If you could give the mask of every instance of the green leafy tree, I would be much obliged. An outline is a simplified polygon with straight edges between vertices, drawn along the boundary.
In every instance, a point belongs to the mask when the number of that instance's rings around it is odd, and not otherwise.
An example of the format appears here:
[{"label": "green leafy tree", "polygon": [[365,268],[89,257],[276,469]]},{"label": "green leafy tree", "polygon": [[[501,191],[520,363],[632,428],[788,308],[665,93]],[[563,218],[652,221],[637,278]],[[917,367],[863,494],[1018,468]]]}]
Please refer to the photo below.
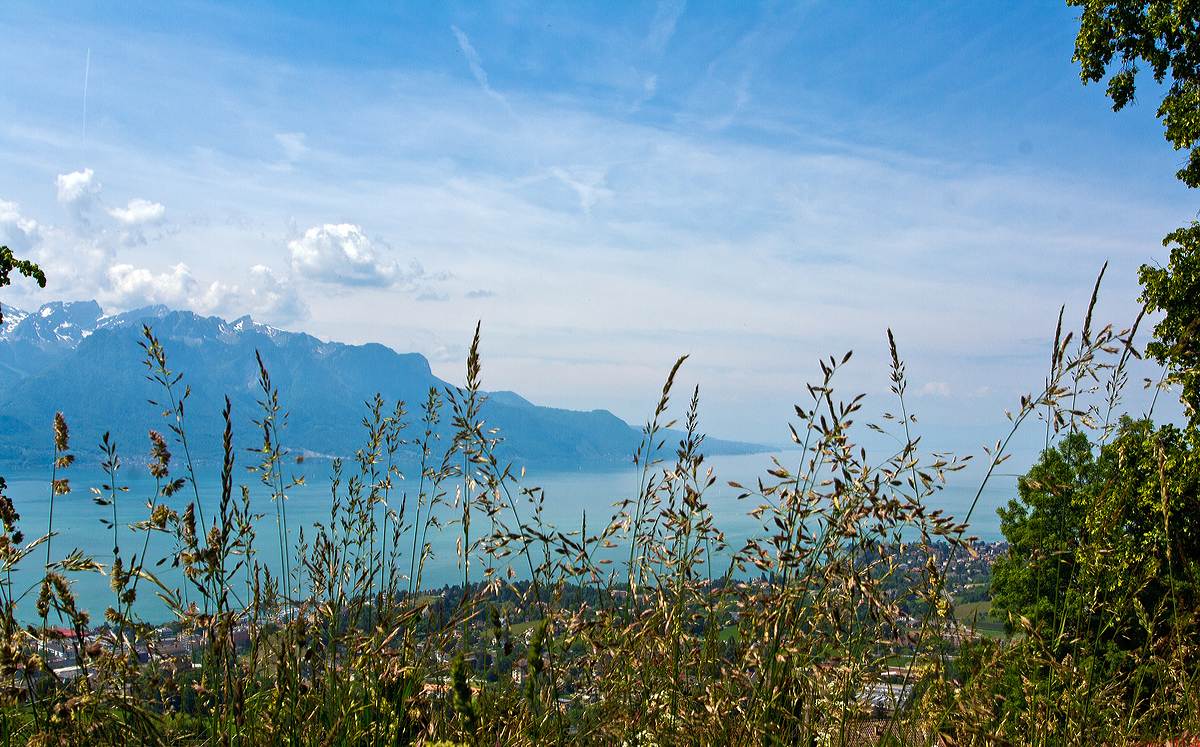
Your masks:
[{"label": "green leafy tree", "polygon": [[[1052,654],[1077,660],[1094,659],[1096,671],[1110,676],[1120,672],[1133,689],[1151,693],[1168,670],[1159,659],[1164,650],[1189,659],[1174,671],[1191,671],[1196,666],[1197,608],[1200,598],[1200,431],[1194,428],[1154,427],[1151,421],[1124,419],[1112,443],[1094,446],[1084,433],[1073,432],[1047,451],[1018,483],[1019,497],[1000,510],[1001,528],[1010,543],[1010,554],[993,565],[993,613],[1005,620],[1009,632],[1029,631],[1043,640]],[[1132,690],[1125,695],[1133,702],[1141,696]]]},{"label": "green leafy tree", "polygon": [[[16,258],[7,246],[0,246],[0,287],[11,285],[10,273],[14,270],[18,271],[21,275],[35,279],[39,286],[44,288],[46,284],[46,277],[40,268],[35,264],[27,260],[20,260]],[[1,308],[0,310],[0,323],[4,322]]]},{"label": "green leafy tree", "polygon": [[1067,607],[1076,568],[1076,553],[1081,543],[1088,506],[1099,474],[1089,441],[1083,433],[1076,432],[1067,436],[1060,444],[1043,452],[1040,460],[1018,482],[1018,498],[1010,500],[1007,507],[998,509],[1002,531],[1010,544],[1010,554],[994,562],[992,580],[993,610],[1005,620],[1006,629],[1010,634],[1020,631],[1019,617],[1024,617],[1036,625],[1057,628],[1063,623],[1059,611]]}]

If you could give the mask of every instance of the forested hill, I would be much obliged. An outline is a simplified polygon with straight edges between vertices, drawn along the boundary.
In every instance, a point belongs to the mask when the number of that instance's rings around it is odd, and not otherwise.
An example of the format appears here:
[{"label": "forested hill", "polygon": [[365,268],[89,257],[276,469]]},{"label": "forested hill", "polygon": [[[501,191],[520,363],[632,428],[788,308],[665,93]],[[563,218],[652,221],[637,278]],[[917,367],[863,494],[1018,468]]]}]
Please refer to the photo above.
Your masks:
[{"label": "forested hill", "polygon": [[[241,449],[262,445],[261,436],[252,421],[261,417],[258,351],[289,417],[282,444],[294,454],[310,457],[352,456],[363,444],[365,403],[379,393],[386,399],[388,413],[402,399],[411,421],[403,436],[412,442],[419,436],[421,408],[434,388],[445,401],[448,384],[433,375],[427,360],[418,353],[400,354],[380,344],[348,345],[276,329],[244,317],[232,322],[156,306],[107,317],[96,302],[50,303],[30,314],[6,305],[0,337],[0,465],[24,468],[49,464],[53,448],[52,418],[61,410],[71,429],[73,449],[82,461],[97,461],[96,445],[106,430],[115,438],[126,463],[144,463],[151,428],[170,436],[162,411],[147,400],[162,401],[167,392],[147,378],[142,324],[150,325],[167,352],[169,369],[183,376],[176,396],[191,387],[185,410],[189,449],[194,459],[211,465],[219,462],[224,396],[230,397],[239,464],[253,457]],[[547,467],[596,469],[629,463],[642,434],[606,410],[583,412],[536,406],[513,392],[494,392],[483,405],[481,416],[504,440],[499,451],[502,461]],[[753,453],[766,450],[763,445],[706,440],[707,454]],[[451,412],[444,405],[438,430],[447,444]],[[402,451],[404,461],[415,461],[417,450],[411,446]]]}]

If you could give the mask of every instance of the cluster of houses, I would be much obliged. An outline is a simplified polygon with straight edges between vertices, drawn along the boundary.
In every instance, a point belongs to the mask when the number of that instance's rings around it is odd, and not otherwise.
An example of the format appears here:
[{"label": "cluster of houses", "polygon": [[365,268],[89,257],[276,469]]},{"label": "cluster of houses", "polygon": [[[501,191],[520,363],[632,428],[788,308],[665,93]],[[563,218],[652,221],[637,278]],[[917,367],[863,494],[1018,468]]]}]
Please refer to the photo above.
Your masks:
[{"label": "cluster of houses", "polygon": [[[98,647],[108,648],[112,645],[113,637],[110,630],[101,627],[87,632],[81,641],[74,630],[63,628],[54,629],[51,635],[39,645],[42,658],[58,679],[66,681],[77,677],[84,671],[77,661],[77,653]],[[193,653],[202,647],[202,637],[195,634],[182,634],[167,625],[153,631],[152,637],[148,640],[136,642],[134,649],[140,663],[171,660],[192,662]],[[247,627],[244,632],[247,642],[249,637],[249,631]]]}]

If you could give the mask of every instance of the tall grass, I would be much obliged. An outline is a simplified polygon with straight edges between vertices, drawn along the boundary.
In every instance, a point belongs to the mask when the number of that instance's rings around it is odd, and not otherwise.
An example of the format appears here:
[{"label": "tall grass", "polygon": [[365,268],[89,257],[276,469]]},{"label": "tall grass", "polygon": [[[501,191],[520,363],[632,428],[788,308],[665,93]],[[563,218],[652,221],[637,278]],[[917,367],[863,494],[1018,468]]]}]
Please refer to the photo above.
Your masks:
[{"label": "tall grass", "polygon": [[[176,467],[165,438],[151,431],[150,464],[156,487],[139,522],[120,482],[121,455],[107,436],[103,446],[107,481],[96,500],[112,508],[112,559],[75,550],[56,561],[50,553],[53,519],[44,536],[25,544],[11,500],[0,498],[0,681],[0,732],[5,744],[401,745],[446,742],[476,745],[593,744],[881,745],[1126,743],[1151,736],[1160,725],[1196,728],[1196,657],[1182,638],[1145,654],[1162,662],[1161,691],[1132,700],[1145,713],[1127,713],[1129,682],[1095,682],[1084,665],[1089,641],[1064,641],[1028,624],[1022,636],[1000,644],[973,643],[955,619],[946,579],[954,555],[974,553],[968,525],[975,503],[960,521],[927,507],[928,501],[967,460],[922,453],[906,398],[905,366],[889,331],[894,409],[880,424],[861,424],[863,395],[842,397],[835,386],[851,355],[820,361],[821,379],[808,387],[790,432],[801,456],[775,466],[739,496],[762,530],[736,543],[719,529],[705,497],[719,478],[705,461],[698,388],[690,393],[680,424],[669,416],[682,357],[671,370],[637,452],[638,491],[599,516],[581,513],[578,531],[552,526],[543,517],[548,494],[503,462],[503,441],[481,418],[482,370],[477,327],[462,387],[430,391],[413,424],[404,403],[366,402],[363,446],[350,460],[333,463],[328,521],[309,527],[288,526],[287,495],[298,483],[287,448],[286,412],[260,358],[258,429],[263,439],[248,468],[272,497],[277,531],[260,539],[247,485],[235,489],[231,407],[225,402],[221,493],[207,522],[188,448],[184,406],[189,392],[152,330],[144,329],[147,373],[159,386],[168,430],[184,459]],[[1078,340],[1058,328],[1046,385],[1009,415],[1012,430],[986,451],[985,483],[1006,457],[1008,441],[1029,417],[1045,417],[1049,442],[1063,428],[1100,427],[1106,435],[1125,382],[1133,332],[1091,331],[1094,297]],[[37,604],[41,627],[19,627],[11,571],[46,543],[46,570]],[[449,592],[424,592],[423,572],[438,533],[454,533],[462,584]],[[135,601],[149,588],[163,600],[179,633],[198,642],[189,656],[168,656],[161,635],[135,612]],[[98,631],[71,591],[72,579],[83,573],[105,573],[115,596]],[[51,498],[68,490],[58,471],[69,467],[67,424],[58,417]],[[856,440],[863,427],[891,434],[897,446],[891,453],[870,456]],[[411,432],[420,457],[419,474],[402,475],[396,456]],[[154,532],[170,535],[174,551],[152,562],[146,555]],[[1020,708],[999,702],[1000,683],[1016,682]],[[168,509],[166,499],[189,488],[194,499],[180,512]],[[68,652],[79,669],[50,666],[50,649]],[[160,567],[180,569],[184,583],[172,587]],[[1090,404],[1104,378],[1105,414]],[[437,438],[441,420],[452,423],[453,438]],[[669,446],[667,433],[678,424],[684,435]],[[279,556],[275,575],[261,552]],[[951,549],[939,563],[939,542]]]}]

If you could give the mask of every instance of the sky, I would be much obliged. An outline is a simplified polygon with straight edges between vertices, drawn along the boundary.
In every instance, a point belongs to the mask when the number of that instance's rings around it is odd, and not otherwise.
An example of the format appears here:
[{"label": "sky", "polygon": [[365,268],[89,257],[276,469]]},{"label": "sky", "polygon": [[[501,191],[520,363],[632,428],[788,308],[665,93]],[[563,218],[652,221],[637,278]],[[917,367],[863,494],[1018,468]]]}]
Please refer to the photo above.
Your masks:
[{"label": "sky", "polygon": [[1097,273],[1108,262],[1096,317],[1126,328],[1138,313],[1137,267],[1166,262],[1161,236],[1197,218],[1198,199],[1172,176],[1185,157],[1167,145],[1154,115],[1161,92],[1144,79],[1137,105],[1115,114],[1100,85],[1082,86],[1072,58],[1078,11],[1056,2],[836,2],[425,3],[27,3],[16,0],[0,10],[0,242],[40,264],[50,280],[43,291],[23,279],[0,291],[0,303],[31,310],[48,301],[96,299],[109,314],[157,303],[230,319],[240,316],[346,343],[374,342],[427,355],[436,374],[457,384],[478,322],[486,390],[515,390],[538,405],[609,410],[635,425],[646,421],[674,360],[687,354],[677,398],[699,385],[702,427],[715,437],[780,444],[823,359],[855,351],[835,382],[839,396],[866,392],[865,420],[899,409],[889,386],[887,329],[893,329],[909,378],[907,407],[949,448],[976,453],[985,433],[1003,434],[1004,410],[1043,385],[1059,309],[1067,326],[1080,326]]}]

